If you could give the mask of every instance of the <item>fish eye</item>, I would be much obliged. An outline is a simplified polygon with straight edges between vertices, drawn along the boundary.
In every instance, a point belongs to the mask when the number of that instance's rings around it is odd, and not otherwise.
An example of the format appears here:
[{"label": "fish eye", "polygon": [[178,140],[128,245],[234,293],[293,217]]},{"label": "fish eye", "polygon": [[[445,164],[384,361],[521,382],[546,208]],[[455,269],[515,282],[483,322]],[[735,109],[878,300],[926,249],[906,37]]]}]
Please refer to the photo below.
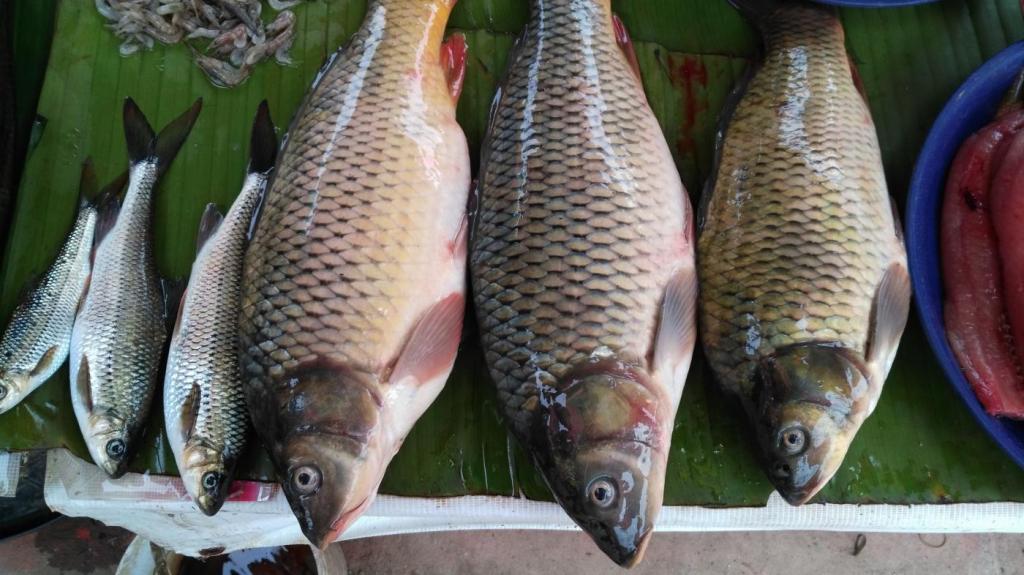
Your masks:
[{"label": "fish eye", "polygon": [[219,487],[223,479],[223,474],[216,472],[208,472],[203,475],[201,480],[203,488],[208,492],[215,492]]},{"label": "fish eye", "polygon": [[797,455],[803,452],[809,443],[807,431],[800,427],[791,427],[782,431],[779,436],[779,447],[782,452],[788,455]]},{"label": "fish eye", "polygon": [[587,489],[587,494],[591,503],[601,508],[607,508],[613,505],[618,497],[618,491],[612,479],[608,477],[601,477],[592,481]]},{"label": "fish eye", "polygon": [[119,439],[114,439],[107,442],[105,449],[108,456],[117,461],[120,461],[125,456],[125,444],[123,440]]},{"label": "fish eye", "polygon": [[4,400],[8,393],[8,391],[7,387],[1,384],[0,385],[0,400]]},{"label": "fish eye", "polygon": [[294,490],[301,495],[310,495],[315,493],[321,485],[322,477],[320,470],[316,466],[310,465],[304,465],[293,470],[291,477],[291,484]]}]

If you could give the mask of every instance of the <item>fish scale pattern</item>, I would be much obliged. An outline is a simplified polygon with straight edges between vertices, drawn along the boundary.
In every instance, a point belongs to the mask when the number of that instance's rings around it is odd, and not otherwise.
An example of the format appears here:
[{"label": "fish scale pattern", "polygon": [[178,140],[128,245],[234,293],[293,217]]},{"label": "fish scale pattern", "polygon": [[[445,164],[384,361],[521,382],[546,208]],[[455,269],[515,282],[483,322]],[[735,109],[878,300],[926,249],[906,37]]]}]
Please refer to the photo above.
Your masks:
[{"label": "fish scale pattern", "polygon": [[707,207],[698,245],[702,332],[706,353],[723,386],[737,393],[750,394],[757,361],[782,345],[811,341],[832,342],[863,353],[867,342],[872,301],[885,270],[901,253],[871,114],[855,85],[845,49],[842,29],[836,17],[824,9],[793,6],[763,24],[767,43],[766,58],[738,104],[725,135],[715,188]]},{"label": "fish scale pattern", "polygon": [[[178,460],[179,468],[189,460],[187,453],[192,446],[201,457],[213,459],[203,463],[223,465],[236,460],[245,443],[248,421],[239,369],[238,312],[241,299],[242,267],[249,225],[265,181],[264,176],[250,174],[243,189],[214,235],[202,247],[193,266],[188,289],[168,357],[164,389],[164,407],[168,429],[178,436],[169,438],[173,444],[183,445],[186,456]],[[183,429],[181,421],[194,418],[194,429]],[[196,405],[192,405],[192,393],[198,393]],[[184,413],[194,408],[196,413]]]},{"label": "fish scale pattern", "polygon": [[422,65],[423,53],[439,54],[445,15],[437,10],[442,0],[379,0],[371,2],[362,28],[326,66],[297,115],[276,168],[247,257],[243,306],[243,369],[257,385],[272,385],[305,361],[328,360],[375,379],[398,354],[434,278],[441,244],[450,240],[437,232],[445,204],[437,199],[458,190],[441,190],[444,169],[465,163],[465,149],[450,145],[450,130],[458,130],[443,70],[438,65]]},{"label": "fish scale pattern", "polygon": [[473,236],[471,260],[475,302],[486,358],[507,418],[521,438],[527,437],[536,419],[541,387],[569,384],[561,378],[596,354],[609,355],[645,370],[657,323],[660,301],[679,253],[683,250],[688,204],[655,118],[646,103],[642,88],[615,39],[608,1],[560,1],[538,2],[516,53],[511,58],[503,92],[492,117],[481,170],[481,194]]},{"label": "fish scale pattern", "polygon": [[96,207],[84,204],[80,209],[72,229],[60,248],[54,261],[35,287],[28,293],[15,310],[0,342],[0,384],[5,384],[4,376],[27,375],[34,371],[49,349],[56,347],[57,351],[48,369],[34,377],[26,389],[4,389],[0,402],[0,412],[20,390],[18,399],[52,376],[62,364],[68,350],[74,317],[89,275],[91,245],[97,217]]},{"label": "fish scale pattern", "polygon": [[[88,292],[73,329],[71,365],[73,391],[88,386],[88,398],[79,396],[74,403],[79,423],[91,448],[102,450],[107,438],[97,417],[109,418],[117,429],[124,429],[124,442],[134,440],[146,421],[158,382],[160,365],[167,336],[163,295],[152,249],[150,222],[153,196],[158,177],[156,161],[148,160],[132,166],[130,185],[115,224],[97,248]],[[75,380],[86,375],[90,378],[80,387]],[[91,413],[83,411],[90,402],[95,407]]]}]

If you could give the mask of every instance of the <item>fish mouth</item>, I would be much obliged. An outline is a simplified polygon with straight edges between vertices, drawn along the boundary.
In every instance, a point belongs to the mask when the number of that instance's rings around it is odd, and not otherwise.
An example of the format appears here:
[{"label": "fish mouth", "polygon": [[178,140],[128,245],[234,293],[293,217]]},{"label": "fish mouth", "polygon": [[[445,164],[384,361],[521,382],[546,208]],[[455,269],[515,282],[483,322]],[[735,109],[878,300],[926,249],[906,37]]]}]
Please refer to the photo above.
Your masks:
[{"label": "fish mouth", "polygon": [[125,475],[127,471],[127,465],[125,461],[117,462],[109,459],[105,459],[99,462],[99,467],[104,470],[111,479],[118,479]]},{"label": "fish mouth", "polygon": [[359,504],[355,507],[341,514],[338,518],[325,528],[319,528],[311,525],[309,530],[303,529],[305,535],[313,545],[321,550],[325,550],[328,545],[333,542],[353,523],[360,517],[372,501],[373,496],[368,496]]},{"label": "fish mouth", "polygon": [[195,500],[197,506],[206,516],[213,516],[220,510],[223,504],[223,499],[217,497],[206,495],[202,495]]},{"label": "fish mouth", "polygon": [[337,538],[343,530],[345,526],[340,517],[339,519],[325,528],[321,529],[314,528],[304,533],[311,544],[321,550],[325,550],[328,545],[337,539]]},{"label": "fish mouth", "polygon": [[646,548],[650,541],[653,531],[651,529],[638,540],[634,544],[626,545],[598,541],[598,545],[607,556],[620,566],[627,569],[631,568],[638,564],[644,556]]},{"label": "fish mouth", "polygon": [[777,488],[777,490],[782,498],[789,504],[794,507],[803,505],[813,497],[816,491],[802,490],[793,491]]}]

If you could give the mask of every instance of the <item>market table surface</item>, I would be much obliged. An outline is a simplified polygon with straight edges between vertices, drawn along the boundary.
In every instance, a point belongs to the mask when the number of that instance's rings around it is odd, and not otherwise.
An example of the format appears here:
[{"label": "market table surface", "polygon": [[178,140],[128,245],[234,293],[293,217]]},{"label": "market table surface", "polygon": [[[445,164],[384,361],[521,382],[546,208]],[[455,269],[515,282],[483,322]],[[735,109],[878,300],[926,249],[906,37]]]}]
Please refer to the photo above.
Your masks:
[{"label": "market table surface", "polygon": [[[119,111],[124,98],[131,95],[161,126],[201,95],[205,107],[188,142],[163,182],[156,204],[155,241],[160,270],[169,277],[188,274],[199,217],[207,201],[226,207],[239,189],[247,156],[248,129],[258,102],[266,97],[279,124],[285,127],[324,59],[356,29],[365,11],[365,1],[304,2],[295,7],[297,32],[292,68],[264,62],[243,86],[230,90],[214,88],[190,60],[186,46],[163,47],[125,58],[118,55],[118,43],[90,2],[58,1],[54,38],[37,113],[46,123],[25,167],[0,279],[0,320],[7,319],[25,283],[48,266],[74,215],[81,161],[92,155],[101,179],[111,179],[127,166]],[[834,503],[922,503],[1024,501],[1024,472],[1014,465],[979,428],[943,377],[913,318],[876,413],[864,425],[838,474],[816,500]],[[842,9],[849,51],[859,70],[878,129],[890,189],[902,205],[913,162],[930,125],[947,98],[973,69],[1004,47],[1024,37],[1024,20],[1018,0],[949,0],[915,7],[882,10]],[[757,54],[757,35],[724,0],[624,0],[613,3],[634,38],[647,93],[694,203],[712,167],[714,134],[725,99]],[[384,494],[424,497],[463,495],[522,495],[531,499],[550,499],[546,489],[524,454],[509,441],[498,417],[474,328],[469,322],[456,369],[443,394],[418,423],[390,467],[380,490]],[[764,505],[772,489],[758,467],[741,415],[715,388],[698,352],[677,419],[666,482],[666,505],[737,506]],[[514,39],[525,22],[527,2],[515,0],[460,0],[448,26],[467,35],[471,57],[458,115],[476,159],[492,97]],[[70,404],[66,368],[14,410],[0,417],[0,450],[65,446],[80,457],[87,457]],[[134,462],[133,470],[174,475],[173,461],[162,434],[161,407],[154,408],[143,452]],[[267,478],[269,470],[263,451],[256,445],[242,463],[242,478]]]}]

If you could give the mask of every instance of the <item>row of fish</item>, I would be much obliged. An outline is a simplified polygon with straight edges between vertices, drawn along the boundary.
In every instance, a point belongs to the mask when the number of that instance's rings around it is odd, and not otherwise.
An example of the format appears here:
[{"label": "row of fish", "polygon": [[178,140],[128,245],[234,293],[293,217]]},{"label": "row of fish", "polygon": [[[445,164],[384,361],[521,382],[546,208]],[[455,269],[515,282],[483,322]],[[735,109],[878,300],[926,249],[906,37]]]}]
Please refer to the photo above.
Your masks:
[{"label": "row of fish", "polygon": [[[700,325],[704,347],[721,387],[738,398],[752,423],[768,476],[793,505],[808,501],[834,475],[859,427],[876,405],[907,317],[910,293],[900,229],[889,199],[870,113],[854,82],[839,21],[829,9],[783,0],[736,0],[765,33],[766,54],[720,136],[718,176],[710,183],[697,220],[645,95],[629,36],[605,0],[536,0],[493,107],[481,160],[476,210],[469,219],[470,165],[467,143],[454,117],[467,51],[461,35],[441,41],[453,0],[372,0],[360,30],[321,70],[274,161],[273,129],[264,108],[256,118],[249,176],[226,218],[204,213],[198,254],[172,339],[164,385],[166,428],[187,488],[207,514],[219,509],[246,436],[246,408],[304,533],[318,547],[332,541],[370,505],[388,464],[417,419],[435,399],[451,371],[462,334],[467,264],[485,357],[507,425],[542,473],[556,500],[614,561],[627,566],[640,560],[661,506],[672,431]],[[130,103],[125,118],[131,159],[129,190],[117,222],[98,244],[91,280],[71,338],[74,405],[95,461],[114,476],[123,472],[155,385],[164,339],[164,306],[148,243],[149,204],[157,180],[198,112],[196,107],[153,139]],[[64,358],[58,348],[40,373]]]}]

